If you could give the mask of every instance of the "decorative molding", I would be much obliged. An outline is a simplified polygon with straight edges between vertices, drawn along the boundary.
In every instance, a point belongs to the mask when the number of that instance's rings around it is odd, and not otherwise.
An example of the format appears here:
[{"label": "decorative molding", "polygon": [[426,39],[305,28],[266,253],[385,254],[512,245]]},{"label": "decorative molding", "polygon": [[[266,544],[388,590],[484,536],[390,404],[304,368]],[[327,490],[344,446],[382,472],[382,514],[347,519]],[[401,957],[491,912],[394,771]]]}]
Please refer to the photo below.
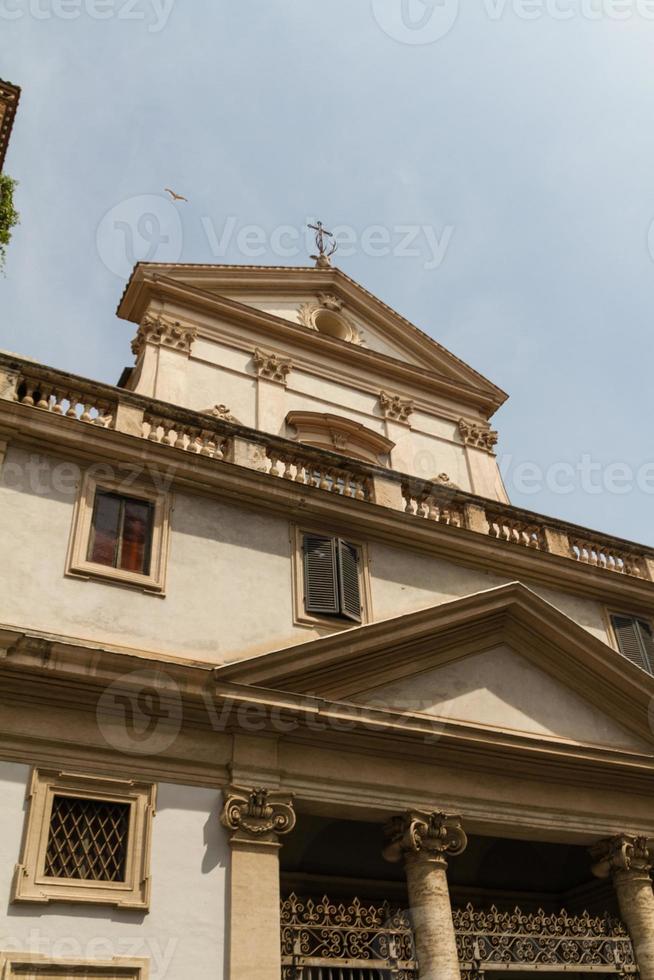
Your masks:
[{"label": "decorative molding", "polygon": [[[319,292],[315,300],[306,301],[298,310],[298,322],[309,329],[319,333],[330,335],[350,343],[361,346],[363,342],[360,331],[354,323],[344,312],[344,302],[334,294],[323,292]],[[322,312],[332,315],[330,317],[332,329],[321,329],[319,317]]]},{"label": "decorative molding", "polygon": [[209,415],[218,420],[240,424],[239,420],[232,414],[227,406],[223,404],[219,404],[203,410],[202,414]]},{"label": "decorative molding", "polygon": [[261,788],[253,789],[232,785],[225,790],[225,800],[220,819],[223,826],[234,833],[234,839],[259,840],[275,840],[277,836],[290,833],[295,827],[296,817],[291,794]]},{"label": "decorative molding", "polygon": [[437,486],[455,490],[461,490],[460,486],[455,483],[451,481],[449,475],[445,473],[441,473],[434,478],[432,482],[437,485]]},{"label": "decorative molding", "polygon": [[615,873],[649,874],[652,868],[652,857],[648,849],[646,837],[624,834],[599,842],[589,849],[594,863],[592,867],[593,874],[599,878],[606,878]]},{"label": "decorative molding", "polygon": [[459,421],[459,429],[465,445],[474,448],[479,449],[494,455],[494,448],[498,441],[498,435],[497,431],[484,428],[474,423],[461,418]]},{"label": "decorative molding", "polygon": [[329,293],[321,292],[316,295],[318,295],[318,299],[322,307],[333,312],[340,312],[343,310],[344,304],[342,300],[336,296]]},{"label": "decorative molding", "polygon": [[415,409],[415,403],[410,399],[403,398],[396,394],[394,395],[382,390],[379,395],[379,403],[384,417],[388,420],[409,424],[409,420]]},{"label": "decorative molding", "polygon": [[388,459],[395,443],[359,422],[335,414],[298,411],[292,411],[287,414],[285,422],[297,431],[297,439],[300,443],[320,449],[337,452],[376,466],[388,465]]},{"label": "decorative molding", "polygon": [[154,316],[148,315],[141,322],[136,337],[132,343],[132,351],[136,357],[140,357],[148,343],[166,347],[190,355],[192,345],[197,336],[197,328],[183,325],[178,321],[159,315]]},{"label": "decorative molding", "polygon": [[293,365],[291,360],[287,358],[283,358],[273,353],[267,353],[260,348],[255,348],[253,359],[257,376],[263,379],[285,384]]},{"label": "decorative molding", "polygon": [[383,853],[386,860],[395,863],[407,857],[414,857],[421,854],[431,858],[439,858],[444,861],[446,855],[456,856],[464,852],[467,845],[467,836],[463,829],[460,816],[446,814],[442,812],[407,811],[403,814],[392,818],[385,827],[385,843]]},{"label": "decorative molding", "polygon": [[[20,860],[15,869],[11,897],[12,902],[38,903],[65,902],[111,905],[121,908],[147,910],[150,902],[151,883],[150,866],[152,823],[156,807],[156,785],[131,779],[125,780],[82,773],[41,768],[34,768],[28,791],[28,806]],[[54,876],[48,866],[48,849],[55,832],[52,823],[53,801],[58,797],[67,797],[100,803],[119,804],[129,808],[129,821],[125,839],[124,867],[121,874],[104,878],[86,878],[64,875]],[[56,845],[57,851],[65,853],[67,845],[59,840]],[[75,826],[72,822],[61,833],[72,833]],[[115,846],[115,835],[106,846]],[[90,841],[88,847],[99,846]],[[76,854],[72,843],[70,852]]]}]

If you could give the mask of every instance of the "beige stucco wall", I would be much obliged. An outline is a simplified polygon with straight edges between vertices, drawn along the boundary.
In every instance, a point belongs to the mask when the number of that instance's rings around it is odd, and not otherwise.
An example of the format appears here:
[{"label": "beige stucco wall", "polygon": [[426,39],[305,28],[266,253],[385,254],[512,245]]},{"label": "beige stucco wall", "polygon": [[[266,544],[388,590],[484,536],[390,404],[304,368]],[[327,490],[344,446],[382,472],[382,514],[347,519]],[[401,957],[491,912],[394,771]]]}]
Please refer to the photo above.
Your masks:
[{"label": "beige stucco wall", "polygon": [[[464,417],[484,423],[468,406],[453,399],[433,402],[422,393],[408,425],[385,420],[378,401],[381,388],[415,401],[415,393],[387,382],[384,375],[366,377],[365,373],[353,373],[345,380],[342,364],[308,356],[304,346],[272,341],[263,329],[236,329],[227,321],[195,313],[192,319],[182,307],[166,306],[166,314],[201,330],[201,335],[193,342],[191,355],[148,344],[138,369],[137,392],[198,411],[223,403],[242,424],[292,438],[295,434],[284,422],[289,411],[300,410],[340,415],[360,423],[386,436],[398,445],[389,459],[381,464],[428,480],[445,472],[461,489],[499,500],[507,500],[495,456],[465,447],[458,430],[458,419]],[[256,346],[291,360],[293,367],[284,384],[271,383],[257,379],[252,353]],[[298,308],[307,298],[263,300],[259,297],[238,297],[240,301],[296,322]],[[369,327],[357,320],[369,349],[415,364],[415,359],[390,346]]]},{"label": "beige stucco wall", "polygon": [[222,796],[218,790],[168,784],[159,785],[157,813],[153,822],[151,908],[147,914],[74,904],[8,905],[13,871],[19,857],[25,810],[25,790],[29,772],[28,766],[0,762],[0,950],[40,953],[48,956],[103,960],[115,956],[136,956],[150,959],[150,980],[218,980],[226,975],[225,926],[230,850],[226,835],[218,820]]},{"label": "beige stucco wall", "polygon": [[[218,663],[303,642],[320,634],[312,627],[293,625],[290,522],[267,513],[248,511],[209,497],[175,493],[166,593],[164,598],[119,585],[65,576],[67,551],[80,472],[75,464],[10,446],[0,474],[0,533],[5,561],[5,584],[0,593],[0,623],[119,646],[198,658]],[[369,548],[373,611],[374,619],[386,619],[496,586],[508,579],[371,541]],[[605,637],[601,606],[594,602],[534,588],[600,639]]]}]

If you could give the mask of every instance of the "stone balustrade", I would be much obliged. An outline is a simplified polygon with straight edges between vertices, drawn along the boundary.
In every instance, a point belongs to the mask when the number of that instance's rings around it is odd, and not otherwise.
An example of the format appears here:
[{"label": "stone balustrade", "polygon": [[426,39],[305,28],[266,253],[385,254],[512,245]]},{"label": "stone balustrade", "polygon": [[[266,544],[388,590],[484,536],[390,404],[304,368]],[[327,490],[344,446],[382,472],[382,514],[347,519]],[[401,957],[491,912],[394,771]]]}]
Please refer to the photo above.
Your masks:
[{"label": "stone balustrade", "polygon": [[213,429],[179,423],[174,420],[148,413],[144,413],[142,431],[142,436],[152,442],[161,444],[216,460],[224,460],[229,453],[229,438]]},{"label": "stone balustrade", "polygon": [[265,451],[268,464],[267,471],[270,475],[356,499],[369,501],[373,499],[372,481],[370,477],[361,473],[354,467],[343,467],[326,464],[319,454],[308,454],[296,451],[283,452],[270,447]]},{"label": "stone balustrade", "polygon": [[521,549],[586,566],[591,572],[618,574],[647,581],[654,581],[654,550],[595,533],[505,504],[490,501],[452,487],[348,459],[335,453],[306,446],[203,413],[191,411],[108,385],[104,385],[0,353],[0,404],[10,402],[75,423],[82,422],[220,463],[253,469],[276,479],[401,512],[405,519],[437,524],[448,534],[479,534],[497,542],[497,546],[517,545]]},{"label": "stone balustrade", "polygon": [[497,539],[517,544],[525,547],[543,551],[547,550],[543,525],[526,521],[513,517],[510,513],[494,511],[489,507],[486,511],[486,515],[489,526],[489,535]]},{"label": "stone balustrade", "polygon": [[97,396],[91,385],[87,388],[80,386],[65,386],[49,383],[44,379],[25,373],[17,376],[15,398],[22,404],[68,418],[109,428],[114,426],[116,411],[116,403]]},{"label": "stone balustrade", "polygon": [[643,556],[606,541],[601,541],[587,537],[574,535],[569,537],[570,553],[571,557],[578,562],[621,574],[637,577],[647,577],[646,566]]},{"label": "stone balustrade", "polygon": [[405,502],[405,513],[409,514],[442,524],[458,527],[465,527],[464,507],[461,501],[453,499],[451,494],[445,488],[441,491],[434,491],[430,484],[420,487],[410,483],[405,483],[402,488],[402,492]]}]

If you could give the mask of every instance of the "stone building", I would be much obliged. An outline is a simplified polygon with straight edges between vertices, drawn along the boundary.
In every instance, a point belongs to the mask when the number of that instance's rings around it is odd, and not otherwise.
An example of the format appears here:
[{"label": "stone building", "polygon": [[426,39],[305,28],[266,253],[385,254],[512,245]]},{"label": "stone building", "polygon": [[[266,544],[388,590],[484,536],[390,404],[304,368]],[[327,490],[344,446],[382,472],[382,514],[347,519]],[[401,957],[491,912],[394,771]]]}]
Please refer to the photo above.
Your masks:
[{"label": "stone building", "polygon": [[654,550],[511,506],[499,474],[491,419],[506,394],[323,259],[314,269],[138,264],[120,302],[118,316],[132,325],[134,363],[112,387],[10,355],[0,355],[0,527],[4,572],[0,601],[0,974],[3,978],[199,980],[447,980],[603,975],[654,980],[654,912],[649,841],[654,835],[653,640]]},{"label": "stone building", "polygon": [[5,158],[20,96],[20,88],[0,79],[0,172],[2,172]]}]

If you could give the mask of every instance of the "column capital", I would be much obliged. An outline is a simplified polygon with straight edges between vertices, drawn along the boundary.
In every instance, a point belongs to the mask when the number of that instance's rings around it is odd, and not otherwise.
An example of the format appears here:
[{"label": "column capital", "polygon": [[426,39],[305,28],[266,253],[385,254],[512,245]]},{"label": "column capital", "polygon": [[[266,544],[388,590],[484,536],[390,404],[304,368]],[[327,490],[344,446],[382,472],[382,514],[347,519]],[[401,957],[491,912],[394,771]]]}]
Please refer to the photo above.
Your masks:
[{"label": "column capital", "polygon": [[220,819],[224,827],[233,832],[232,842],[239,841],[277,844],[279,836],[290,833],[297,824],[292,795],[278,791],[261,788],[253,789],[232,785],[225,790],[223,808]]},{"label": "column capital", "polygon": [[440,812],[408,811],[403,814],[392,818],[385,827],[385,836],[384,857],[391,862],[415,858],[420,855],[432,860],[437,859],[446,865],[445,855],[455,856],[463,853],[467,845],[467,836],[463,830],[461,817]]},{"label": "column capital", "polygon": [[606,878],[612,875],[638,875],[649,876],[652,866],[652,859],[647,844],[647,837],[622,834],[609,839],[602,840],[590,848],[590,852],[593,863],[592,870],[595,877]]}]

